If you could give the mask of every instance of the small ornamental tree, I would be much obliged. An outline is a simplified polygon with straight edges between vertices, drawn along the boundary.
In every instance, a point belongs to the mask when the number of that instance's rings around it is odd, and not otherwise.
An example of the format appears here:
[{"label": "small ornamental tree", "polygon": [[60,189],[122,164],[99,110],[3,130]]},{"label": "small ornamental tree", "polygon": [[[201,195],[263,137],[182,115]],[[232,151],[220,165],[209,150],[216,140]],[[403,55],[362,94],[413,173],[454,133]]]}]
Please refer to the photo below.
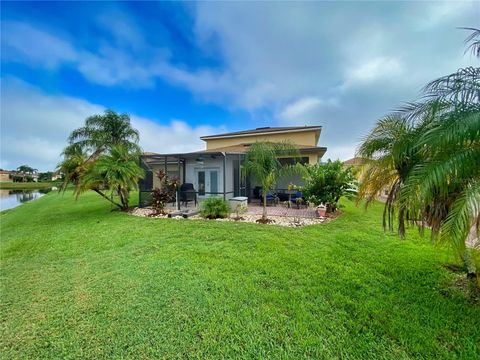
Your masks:
[{"label": "small ornamental tree", "polygon": [[[262,223],[267,223],[272,222],[267,218],[266,201],[268,192],[271,191],[279,179],[285,176],[303,172],[304,168],[302,164],[296,161],[300,155],[298,148],[294,144],[287,142],[256,142],[250,146],[249,150],[246,155],[243,171],[247,175],[251,175],[260,183],[262,190],[262,203],[263,209],[262,214],[262,218],[256,221]],[[281,164],[280,158],[294,158],[294,165]]]},{"label": "small ornamental tree", "polygon": [[248,208],[245,204],[241,203],[240,203],[235,206],[234,211],[236,215],[234,219],[234,220],[238,221],[239,220],[243,220],[243,217],[241,217],[241,214],[243,214],[247,213],[248,209]]},{"label": "small ornamental tree", "polygon": [[318,164],[306,167],[306,174],[304,177],[305,184],[303,190],[307,200],[311,203],[317,206],[323,204],[327,206],[327,212],[334,212],[337,208],[339,199],[343,196],[353,195],[355,184],[355,178],[351,167],[345,168],[340,160],[333,161],[329,160],[324,164]]},{"label": "small ornamental tree", "polygon": [[152,208],[155,210],[156,214],[163,214],[166,212],[164,210],[167,203],[173,201],[175,198],[176,191],[178,184],[178,180],[175,178],[171,178],[166,174],[164,170],[160,170],[157,175],[157,177],[159,180],[159,186],[155,188],[152,192]]}]

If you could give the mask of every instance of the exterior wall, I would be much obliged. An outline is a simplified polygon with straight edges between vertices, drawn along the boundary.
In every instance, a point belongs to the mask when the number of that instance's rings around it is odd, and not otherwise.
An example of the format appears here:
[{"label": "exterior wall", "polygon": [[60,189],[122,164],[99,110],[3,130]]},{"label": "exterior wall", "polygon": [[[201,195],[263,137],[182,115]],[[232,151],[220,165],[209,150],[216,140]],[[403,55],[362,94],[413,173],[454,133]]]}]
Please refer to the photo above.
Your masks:
[{"label": "exterior wall", "polygon": [[307,162],[311,165],[314,165],[318,163],[319,161],[320,160],[318,155],[316,154],[309,154],[309,162]]},{"label": "exterior wall", "polygon": [[278,142],[287,140],[297,145],[300,145],[313,147],[317,145],[318,141],[318,130],[276,134],[268,134],[256,136],[245,136],[228,138],[214,139],[209,139],[205,140],[207,150],[245,144],[253,143],[259,141],[265,141]]},{"label": "exterior wall", "polygon": [[0,182],[10,182],[14,181],[10,178],[10,174],[6,173],[0,173]]}]

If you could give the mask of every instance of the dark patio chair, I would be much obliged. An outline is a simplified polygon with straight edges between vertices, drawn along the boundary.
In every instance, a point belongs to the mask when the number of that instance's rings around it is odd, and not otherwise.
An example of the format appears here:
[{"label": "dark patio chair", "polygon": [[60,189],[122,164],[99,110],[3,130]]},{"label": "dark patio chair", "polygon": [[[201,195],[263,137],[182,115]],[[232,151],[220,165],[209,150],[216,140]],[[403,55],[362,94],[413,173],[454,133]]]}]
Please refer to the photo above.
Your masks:
[{"label": "dark patio chair", "polygon": [[296,193],[291,195],[291,201],[297,205],[297,208],[300,208],[301,205],[306,205],[305,198],[304,200],[303,194],[301,191],[297,191]]},{"label": "dark patio chair", "polygon": [[278,202],[278,198],[276,194],[269,191],[266,196],[266,199],[267,205],[270,204],[276,206]]},{"label": "dark patio chair", "polygon": [[192,183],[185,183],[181,185],[179,190],[180,194],[180,202],[184,204],[188,207],[188,203],[189,201],[193,201],[196,207],[197,205],[197,193]]}]

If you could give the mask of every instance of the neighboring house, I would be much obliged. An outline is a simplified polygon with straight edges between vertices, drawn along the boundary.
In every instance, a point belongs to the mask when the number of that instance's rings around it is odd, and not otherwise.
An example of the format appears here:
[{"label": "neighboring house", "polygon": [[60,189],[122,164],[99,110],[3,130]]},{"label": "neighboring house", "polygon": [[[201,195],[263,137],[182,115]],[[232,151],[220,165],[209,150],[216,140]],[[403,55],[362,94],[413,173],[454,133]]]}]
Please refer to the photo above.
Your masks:
[{"label": "neighboring house", "polygon": [[39,174],[37,172],[33,172],[23,173],[18,171],[14,171],[0,170],[0,182],[12,182],[14,181],[14,177],[21,177],[23,176],[27,178],[27,177],[33,179],[31,180],[37,183]]},{"label": "neighboring house", "polygon": [[[362,165],[365,163],[365,159],[360,157],[354,157],[352,158],[347,160],[343,162],[344,167],[345,166],[350,166],[354,168],[354,173],[358,180],[360,180],[361,170]],[[384,187],[377,195],[380,201],[381,200],[386,200],[388,196],[389,192],[389,187]]]},{"label": "neighboring house", "polygon": [[[144,153],[142,157],[142,165],[146,171],[146,177],[139,183],[140,191],[140,205],[147,205],[150,191],[159,185],[156,175],[159,170],[165,170],[169,176],[176,176],[181,184],[190,183],[197,192],[199,200],[211,196],[222,196],[226,199],[238,196],[253,197],[253,190],[258,186],[253,179],[242,177],[242,168],[245,155],[250,145],[258,141],[266,141],[275,142],[288,141],[297,146],[301,156],[300,162],[311,164],[318,164],[326,151],[326,147],[318,147],[321,130],[321,126],[297,126],[293,127],[265,127],[248,130],[200,137],[206,144],[205,150],[195,152],[179,154],[166,154]],[[288,178],[277,184],[279,190],[286,189],[289,182],[300,183],[299,177]],[[283,158],[284,163],[290,163],[293,159]]]},{"label": "neighboring house", "polygon": [[355,168],[359,168],[364,163],[364,159],[360,157],[355,157],[350,159],[349,159],[343,162],[344,165],[348,166],[352,166]]},{"label": "neighboring house", "polygon": [[0,182],[13,182],[13,177],[11,177],[17,173],[13,171],[0,170]]},{"label": "neighboring house", "polygon": [[59,172],[54,172],[53,174],[52,172],[51,181],[55,181],[61,179],[62,177],[61,173]]}]

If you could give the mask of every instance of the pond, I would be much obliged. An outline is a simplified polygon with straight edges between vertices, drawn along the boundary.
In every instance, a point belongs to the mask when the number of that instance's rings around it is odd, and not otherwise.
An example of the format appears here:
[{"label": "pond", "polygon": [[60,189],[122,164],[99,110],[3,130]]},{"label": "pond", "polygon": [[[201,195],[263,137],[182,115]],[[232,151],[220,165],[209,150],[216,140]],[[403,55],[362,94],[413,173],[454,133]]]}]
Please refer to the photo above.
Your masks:
[{"label": "pond", "polygon": [[0,189],[0,211],[1,211],[13,208],[27,202],[37,199],[41,197],[52,190],[50,187],[46,189],[16,189],[14,190]]}]

